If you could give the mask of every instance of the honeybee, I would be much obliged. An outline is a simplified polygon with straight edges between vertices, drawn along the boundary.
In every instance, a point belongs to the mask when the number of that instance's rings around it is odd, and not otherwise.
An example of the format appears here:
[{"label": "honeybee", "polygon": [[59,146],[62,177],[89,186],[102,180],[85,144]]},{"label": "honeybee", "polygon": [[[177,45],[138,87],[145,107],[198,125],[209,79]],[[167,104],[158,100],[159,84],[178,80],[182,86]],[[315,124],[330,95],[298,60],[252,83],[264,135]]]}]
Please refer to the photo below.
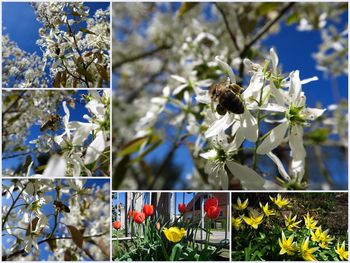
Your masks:
[{"label": "honeybee", "polygon": [[47,120],[42,124],[40,128],[40,132],[46,131],[47,130],[56,131],[58,128],[61,118],[58,114],[51,114]]},{"label": "honeybee", "polygon": [[227,111],[229,111],[236,114],[240,114],[244,113],[244,107],[243,103],[238,94],[241,92],[242,88],[238,85],[234,83],[230,83],[229,78],[228,80],[214,84],[209,88],[209,95],[213,101],[218,102],[216,109],[217,113],[221,115],[225,115]]},{"label": "honeybee", "polygon": [[53,203],[55,207],[58,211],[62,211],[67,213],[71,212],[70,211],[69,207],[64,204],[63,202],[57,200],[56,199]]}]

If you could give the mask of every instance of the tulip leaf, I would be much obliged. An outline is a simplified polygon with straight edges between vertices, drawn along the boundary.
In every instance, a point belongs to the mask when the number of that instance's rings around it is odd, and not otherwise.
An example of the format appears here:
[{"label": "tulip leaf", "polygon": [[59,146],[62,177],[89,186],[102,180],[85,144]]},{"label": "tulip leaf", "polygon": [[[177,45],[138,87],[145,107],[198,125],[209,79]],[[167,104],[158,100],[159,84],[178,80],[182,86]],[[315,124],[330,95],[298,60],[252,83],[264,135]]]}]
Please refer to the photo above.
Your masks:
[{"label": "tulip leaf", "polygon": [[178,244],[175,245],[172,249],[170,257],[170,261],[178,261],[179,258],[181,254],[183,247],[182,245],[178,243]]},{"label": "tulip leaf", "polygon": [[75,226],[71,225],[67,225],[68,228],[72,236],[72,239],[75,244],[80,248],[82,248],[83,244],[83,237],[81,233]]}]

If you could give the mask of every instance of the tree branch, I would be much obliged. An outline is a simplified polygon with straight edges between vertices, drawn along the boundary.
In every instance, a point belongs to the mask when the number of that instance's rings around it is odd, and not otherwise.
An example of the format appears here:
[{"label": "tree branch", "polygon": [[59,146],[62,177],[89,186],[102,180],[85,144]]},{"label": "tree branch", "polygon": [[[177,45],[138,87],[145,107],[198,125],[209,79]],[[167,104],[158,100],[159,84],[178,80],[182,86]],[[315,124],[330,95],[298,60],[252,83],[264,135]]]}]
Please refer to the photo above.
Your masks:
[{"label": "tree branch", "polygon": [[226,15],[224,11],[219,5],[216,1],[214,4],[216,8],[217,8],[221,15],[224,21],[225,25],[226,28],[234,45],[235,49],[239,51],[239,46],[238,46],[236,38],[229,25],[229,23]]},{"label": "tree branch", "polygon": [[150,50],[133,56],[129,56],[123,60],[122,61],[118,61],[114,62],[113,61],[112,68],[115,69],[121,66],[126,63],[133,62],[146,57],[151,56],[163,50],[169,49],[172,48],[168,45],[165,45],[165,44]]}]

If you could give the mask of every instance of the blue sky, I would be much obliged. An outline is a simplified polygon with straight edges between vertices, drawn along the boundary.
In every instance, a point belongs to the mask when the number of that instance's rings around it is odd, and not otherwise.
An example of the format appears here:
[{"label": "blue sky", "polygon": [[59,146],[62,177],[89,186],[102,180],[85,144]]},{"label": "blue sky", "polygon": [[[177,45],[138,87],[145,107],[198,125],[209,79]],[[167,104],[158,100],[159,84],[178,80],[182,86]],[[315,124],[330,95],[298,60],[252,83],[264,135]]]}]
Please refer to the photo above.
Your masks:
[{"label": "blue sky", "polygon": [[[98,187],[102,188],[104,184],[109,184],[109,179],[87,179],[84,185],[85,188],[91,187],[95,189]],[[43,243],[39,245],[40,253],[40,259],[43,260],[47,259],[51,252],[44,249],[47,245],[47,243]],[[50,215],[54,215],[55,212],[54,207],[51,203],[43,205],[43,211],[46,216]],[[9,248],[13,241],[14,241],[14,237],[8,236],[3,236],[2,243],[5,248]],[[8,206],[12,204],[11,198],[7,199],[3,195],[2,202],[3,206]],[[67,205],[70,194],[63,194],[60,200]],[[55,236],[59,236],[62,235],[64,230],[59,226],[55,232]],[[56,196],[55,189],[45,194],[51,196],[56,201]],[[54,223],[54,217],[50,216],[49,221],[50,231]],[[12,184],[10,180],[3,180],[3,184],[8,186]],[[67,185],[67,179],[63,179],[63,184]],[[18,192],[15,192],[14,199],[18,194]],[[23,203],[23,201],[18,203],[19,204]],[[7,240],[12,242],[6,242]],[[37,240],[40,241],[41,239]]]},{"label": "blue sky", "polygon": [[[343,75],[334,79],[325,77],[324,73],[316,69],[316,62],[311,55],[318,51],[318,47],[321,43],[320,31],[305,31],[301,32],[296,30],[296,24],[289,26],[282,24],[279,32],[271,35],[262,42],[262,46],[267,50],[274,47],[279,56],[279,60],[284,72],[289,72],[295,70],[300,70],[300,79],[304,79],[317,76],[320,80],[304,85],[303,89],[307,98],[307,105],[310,107],[315,107],[317,103],[321,103],[324,108],[331,104],[339,102],[340,97],[347,99],[348,95],[348,77]],[[184,186],[188,185],[185,181],[186,175],[192,173],[193,163],[189,152],[185,146],[181,146],[176,152],[174,159],[175,163],[182,167],[182,175],[183,181],[176,185],[176,189],[180,189]],[[347,164],[333,157],[332,163],[330,167],[337,165],[338,169],[334,174],[335,178],[336,188],[341,189],[347,186]],[[154,159],[162,160],[171,147],[171,142],[165,142],[155,151],[147,156],[146,160],[150,161]],[[205,4],[204,15],[207,20],[215,19],[210,11],[209,4]],[[336,26],[342,30],[347,23],[347,11],[341,16],[341,23]],[[335,82],[338,89],[335,93],[332,88]],[[160,10],[167,11],[164,5]],[[179,4],[174,5],[178,8]]]},{"label": "blue sky", "polygon": [[[41,56],[41,51],[36,44],[36,40],[39,39],[38,31],[41,26],[41,23],[37,21],[32,6],[27,2],[2,2],[2,18],[3,34],[9,34],[11,39],[19,44],[17,45],[22,49],[31,53],[35,52]],[[98,8],[106,9],[110,4],[106,2],[87,2],[83,3],[90,8],[90,15],[93,15]]]}]

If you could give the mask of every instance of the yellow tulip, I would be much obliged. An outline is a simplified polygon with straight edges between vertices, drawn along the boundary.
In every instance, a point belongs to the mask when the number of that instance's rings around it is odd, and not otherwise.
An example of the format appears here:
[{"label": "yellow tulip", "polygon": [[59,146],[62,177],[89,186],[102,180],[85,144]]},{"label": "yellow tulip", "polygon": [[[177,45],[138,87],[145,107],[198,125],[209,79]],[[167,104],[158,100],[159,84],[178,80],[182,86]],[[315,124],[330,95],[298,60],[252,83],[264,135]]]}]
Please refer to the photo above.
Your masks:
[{"label": "yellow tulip", "polygon": [[171,227],[169,228],[164,228],[163,232],[168,240],[174,243],[176,243],[182,240],[182,239],[186,233],[186,230],[183,228],[179,229],[178,227]]},{"label": "yellow tulip", "polygon": [[286,255],[294,255],[298,250],[297,244],[298,243],[294,242],[293,243],[294,237],[292,234],[287,240],[286,238],[283,231],[282,232],[282,241],[279,237],[279,244],[281,248],[279,254],[282,255],[286,253],[288,254]]},{"label": "yellow tulip", "polygon": [[239,230],[242,223],[242,219],[238,217],[239,218],[234,218],[233,216],[232,221],[232,226],[237,230]]},{"label": "yellow tulip", "polygon": [[277,198],[274,198],[270,196],[270,198],[279,208],[283,208],[282,207],[287,205],[288,203],[289,205],[289,200],[287,199],[282,198],[280,194],[277,194]]},{"label": "yellow tulip", "polygon": [[255,229],[257,229],[259,225],[260,223],[261,225],[264,215],[262,214],[254,213],[250,213],[250,216],[248,217],[243,217],[243,218],[245,222],[245,223],[249,225]]},{"label": "yellow tulip", "polygon": [[293,228],[299,228],[298,224],[302,223],[301,222],[301,221],[296,222],[297,216],[296,214],[292,219],[292,215],[291,213],[287,216],[289,217],[285,217],[285,225],[289,231],[293,231]]},{"label": "yellow tulip", "polygon": [[313,255],[314,252],[318,250],[318,247],[309,248],[309,237],[305,238],[307,239],[304,239],[301,245],[301,253],[304,260],[309,261],[317,261],[317,260]]},{"label": "yellow tulip", "polygon": [[246,199],[242,204],[240,197],[238,197],[237,200],[237,204],[233,204],[233,207],[237,210],[245,210],[243,209],[247,208],[248,204],[248,199]]},{"label": "yellow tulip", "polygon": [[306,216],[304,216],[305,227],[310,230],[313,230],[317,228],[317,225],[318,221],[314,220],[314,217],[310,217],[309,212],[308,212]]},{"label": "yellow tulip", "polygon": [[275,215],[275,211],[271,209],[270,211],[269,209],[269,205],[267,202],[264,207],[259,201],[259,204],[263,211],[266,216],[269,217],[271,215]]},{"label": "yellow tulip", "polygon": [[341,246],[340,246],[338,242],[337,247],[335,251],[339,256],[340,260],[344,261],[346,260],[347,262],[348,258],[348,251],[346,251],[345,246],[345,242],[344,240]]}]

